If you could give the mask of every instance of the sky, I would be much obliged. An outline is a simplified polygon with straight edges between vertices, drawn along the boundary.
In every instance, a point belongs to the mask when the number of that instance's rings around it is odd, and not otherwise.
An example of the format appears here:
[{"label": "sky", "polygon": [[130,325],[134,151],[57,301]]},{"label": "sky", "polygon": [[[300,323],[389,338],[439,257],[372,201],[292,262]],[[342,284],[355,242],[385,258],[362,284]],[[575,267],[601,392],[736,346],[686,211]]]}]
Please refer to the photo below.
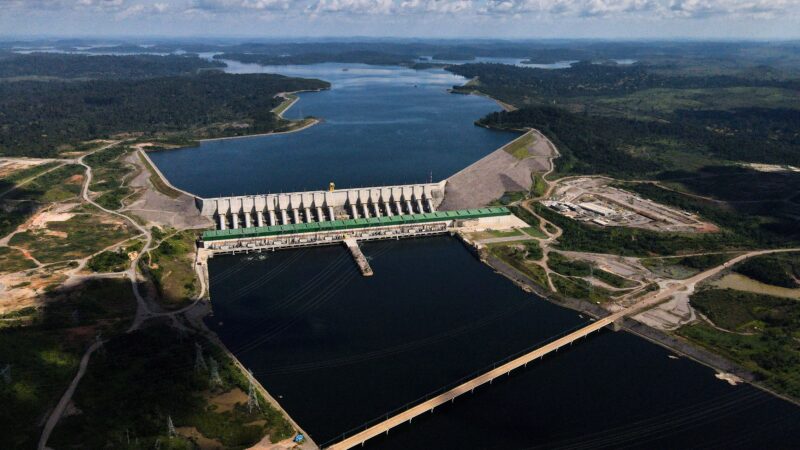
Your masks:
[{"label": "sky", "polygon": [[673,38],[698,39],[800,39],[800,0],[171,0],[0,0],[0,36],[119,37],[252,37],[277,38],[370,36],[375,37],[492,38],[580,38],[643,39]]}]

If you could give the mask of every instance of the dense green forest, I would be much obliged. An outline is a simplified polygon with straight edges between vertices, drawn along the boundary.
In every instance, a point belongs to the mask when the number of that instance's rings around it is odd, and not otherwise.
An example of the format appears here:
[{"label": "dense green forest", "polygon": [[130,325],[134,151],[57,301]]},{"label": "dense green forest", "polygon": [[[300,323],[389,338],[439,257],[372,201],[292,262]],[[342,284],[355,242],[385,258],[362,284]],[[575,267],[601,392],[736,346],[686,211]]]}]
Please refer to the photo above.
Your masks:
[{"label": "dense green forest", "polygon": [[659,74],[642,65],[597,64],[586,61],[573,64],[570,68],[558,70],[518,67],[505,64],[469,64],[448,66],[449,71],[468,78],[479,78],[481,91],[510,103],[520,105],[538,102],[548,103],[561,100],[565,97],[588,96],[612,96],[623,95],[647,89],[695,89],[745,87],[767,87],[800,90],[800,81],[791,79],[787,80],[756,77],[743,77],[726,75],[692,76],[667,76]]},{"label": "dense green forest", "polygon": [[643,120],[575,113],[556,107],[544,106],[523,108],[512,112],[500,112],[491,114],[478,121],[483,126],[506,129],[537,128],[554,140],[562,152],[562,158],[558,164],[559,171],[566,173],[603,173],[621,177],[633,177],[652,176],[664,171],[686,169],[691,159],[714,159],[782,164],[800,164],[800,110],[776,109],[744,109],[733,111],[678,111],[671,122]]},{"label": "dense green forest", "polygon": [[51,82],[23,81],[11,83],[0,83],[0,155],[50,156],[56,154],[61,146],[124,132],[158,133],[163,132],[191,132],[197,135],[210,137],[240,135],[273,131],[285,124],[270,111],[281,100],[274,98],[278,92],[328,88],[329,84],[319,80],[291,78],[278,75],[257,74],[253,75],[231,75],[212,72],[196,76],[152,78],[140,80],[97,80],[81,82]]},{"label": "dense green forest", "polygon": [[0,53],[0,82],[4,79],[34,78],[95,79],[159,77],[194,74],[203,69],[211,69],[225,67],[223,63],[216,61],[210,61],[196,57],[144,55],[121,56],[99,55],[95,56],[72,54],[44,53],[21,54],[13,53]]}]

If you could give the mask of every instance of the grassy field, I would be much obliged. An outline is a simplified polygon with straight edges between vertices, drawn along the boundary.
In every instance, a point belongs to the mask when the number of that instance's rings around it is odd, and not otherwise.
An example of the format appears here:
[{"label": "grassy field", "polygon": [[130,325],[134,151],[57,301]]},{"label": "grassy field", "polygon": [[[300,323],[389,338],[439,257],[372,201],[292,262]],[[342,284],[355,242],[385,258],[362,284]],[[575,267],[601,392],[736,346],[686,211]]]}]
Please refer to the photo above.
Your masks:
[{"label": "grassy field", "polygon": [[6,247],[0,247],[0,272],[15,272],[36,267],[36,264],[32,261],[24,257],[24,255],[19,250]]},{"label": "grassy field", "polygon": [[0,382],[0,420],[3,424],[3,431],[0,435],[0,448],[16,449],[34,448],[39,434],[39,423],[49,407],[53,406],[74,375],[81,355],[98,331],[109,337],[128,325],[135,310],[135,303],[129,282],[122,280],[97,280],[63,292],[50,293],[45,307],[27,308],[11,314],[22,320],[15,322],[19,325],[0,329],[0,365],[11,364],[11,383]]},{"label": "grassy field", "polygon": [[58,201],[66,201],[77,197],[80,191],[82,180],[83,168],[78,165],[66,165],[39,177],[26,185],[12,192],[0,199],[0,236],[4,236],[10,233],[34,214],[38,209],[47,204]]},{"label": "grassy field", "polygon": [[[274,441],[290,437],[294,430],[284,417],[263,399],[259,398],[260,409],[248,410],[245,397],[233,404],[221,404],[215,401],[220,395],[247,392],[249,384],[223,352],[201,336],[191,335],[182,336],[166,324],[158,324],[114,339],[107,344],[104,352],[93,358],[86,375],[75,395],[75,402],[82,414],[65,418],[53,434],[52,445],[57,448],[97,448],[140,449],[157,447],[160,440],[162,449],[167,439],[167,421],[169,417],[178,429],[193,428],[220,447],[230,449],[247,449],[267,434]],[[181,448],[197,448],[185,436],[170,444]],[[196,343],[200,345],[206,368],[196,368]],[[210,369],[216,360],[221,384],[212,384]]]},{"label": "grassy field", "polygon": [[536,198],[543,196],[546,192],[548,187],[548,183],[544,179],[542,175],[536,172],[533,176],[531,191],[532,196]]},{"label": "grassy field", "polygon": [[151,278],[158,288],[162,305],[167,308],[177,308],[187,305],[191,300],[192,296],[196,294],[198,287],[193,265],[193,254],[195,250],[195,243],[198,236],[195,231],[188,230],[179,232],[163,240],[158,247],[149,252],[149,258],[142,258],[142,266],[145,271],[150,274]]},{"label": "grassy field", "polygon": [[503,147],[503,150],[520,160],[524,159],[530,156],[528,148],[536,143],[536,137],[531,133],[527,133]]},{"label": "grassy field", "polygon": [[133,190],[125,185],[126,180],[133,176],[136,169],[122,160],[131,152],[127,147],[118,146],[99,151],[85,158],[84,162],[93,168],[93,177],[90,190],[99,194],[94,200],[106,209],[116,210],[121,208],[123,199],[132,194]]},{"label": "grassy field", "polygon": [[40,164],[14,171],[6,176],[0,178],[0,192],[1,192],[15,184],[40,174],[60,164],[56,162],[47,162],[49,163]]},{"label": "grassy field", "polygon": [[87,212],[82,212],[63,222],[49,222],[46,229],[30,230],[15,234],[11,240],[10,244],[29,250],[40,262],[53,262],[84,258],[116,243],[128,239],[133,236],[134,231],[128,223],[114,219],[94,208],[86,207]]},{"label": "grassy field", "polygon": [[590,301],[594,303],[603,303],[609,300],[610,292],[602,288],[594,287],[587,281],[580,279],[570,278],[556,274],[551,277],[558,293],[566,297]]},{"label": "grassy field", "polygon": [[488,249],[491,254],[510,265],[532,280],[538,285],[546,289],[548,286],[545,272],[543,268],[532,262],[542,259],[542,251],[537,241],[527,241],[523,243],[507,244],[489,244]]}]

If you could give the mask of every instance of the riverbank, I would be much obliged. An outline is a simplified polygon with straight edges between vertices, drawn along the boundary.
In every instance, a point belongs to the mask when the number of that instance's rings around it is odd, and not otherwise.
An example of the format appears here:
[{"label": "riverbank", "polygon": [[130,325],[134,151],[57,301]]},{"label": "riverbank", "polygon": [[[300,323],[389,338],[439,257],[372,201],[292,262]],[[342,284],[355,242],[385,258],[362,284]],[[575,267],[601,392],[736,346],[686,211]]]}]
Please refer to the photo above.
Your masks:
[{"label": "riverbank", "polygon": [[[621,329],[669,350],[675,353],[716,371],[721,375],[730,374],[765,392],[796,405],[800,407],[800,401],[775,391],[759,382],[757,376],[752,372],[724,357],[705,349],[677,336],[651,327],[627,316],[620,325]],[[588,301],[561,296],[558,300],[552,297],[552,293],[546,291],[508,264],[498,258],[487,253],[479,256],[484,263],[525,291],[535,293],[550,303],[570,309],[597,319],[612,314],[604,308]],[[474,245],[471,241],[461,239],[467,245]]]}]

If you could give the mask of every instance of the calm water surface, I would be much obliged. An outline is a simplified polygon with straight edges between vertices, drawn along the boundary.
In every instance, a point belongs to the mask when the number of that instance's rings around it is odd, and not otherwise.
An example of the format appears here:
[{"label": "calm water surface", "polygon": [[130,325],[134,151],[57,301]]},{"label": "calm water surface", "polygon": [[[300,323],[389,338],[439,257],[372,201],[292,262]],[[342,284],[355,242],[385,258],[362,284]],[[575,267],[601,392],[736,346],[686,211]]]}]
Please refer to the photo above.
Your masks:
[{"label": "calm water surface", "polygon": [[203,142],[200,147],[151,154],[152,159],[171,182],[181,188],[205,197],[224,195],[325,189],[332,180],[340,187],[370,186],[409,183],[444,179],[513,139],[516,134],[488,130],[474,125],[474,121],[499,108],[496,103],[483,97],[449,94],[447,88],[464,83],[464,78],[439,70],[416,71],[404,68],[332,63],[297,66],[264,66],[227,61],[231,73],[264,72],[323,79],[332,83],[332,90],[316,93],[303,93],[299,102],[285,114],[289,118],[300,118],[310,115],[323,119],[322,123],[297,133]]},{"label": "calm water surface", "polygon": [[[478,261],[461,243],[449,237],[364,244],[364,252],[370,259],[376,276],[362,278],[344,247],[329,247],[252,256],[220,257],[211,260],[211,291],[215,314],[207,322],[238,357],[320,445],[354,427],[404,405],[511,354],[543,342],[586,322],[577,314],[522,291]],[[501,448],[506,449],[559,446],[573,448],[631,445],[635,440],[641,448],[750,447],[756,442],[772,443],[771,449],[800,438],[800,409],[748,386],[732,386],[715,378],[713,371],[686,359],[669,359],[669,351],[626,333],[603,332],[438,410],[367,445],[374,448]]]}]

